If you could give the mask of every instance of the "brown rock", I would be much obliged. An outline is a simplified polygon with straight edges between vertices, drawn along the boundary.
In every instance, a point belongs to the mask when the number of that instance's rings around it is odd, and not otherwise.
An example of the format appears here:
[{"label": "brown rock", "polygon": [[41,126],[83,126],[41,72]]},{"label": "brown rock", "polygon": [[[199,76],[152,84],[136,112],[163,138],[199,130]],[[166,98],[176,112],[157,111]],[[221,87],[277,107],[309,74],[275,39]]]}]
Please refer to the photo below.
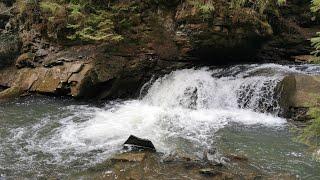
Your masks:
[{"label": "brown rock", "polygon": [[320,76],[318,75],[292,75],[284,78],[280,84],[282,93],[282,104],[283,106],[292,107],[311,107],[319,105],[320,95]]},{"label": "brown rock", "polygon": [[35,58],[35,54],[31,53],[25,53],[21,55],[20,55],[16,61],[16,67],[20,69],[20,68],[29,67],[34,68],[35,66],[34,60]]},{"label": "brown rock", "polygon": [[9,88],[5,90],[0,92],[0,100],[5,100],[14,98],[18,97],[22,94],[23,94],[24,91],[19,87],[13,87]]},{"label": "brown rock", "polygon": [[315,57],[311,55],[298,55],[300,56],[295,56],[291,57],[296,61],[294,62],[303,63],[311,63]]},{"label": "brown rock", "polygon": [[114,161],[129,162],[142,162],[146,157],[146,153],[140,152],[138,153],[127,153],[119,154],[117,155],[112,158],[110,159]]}]

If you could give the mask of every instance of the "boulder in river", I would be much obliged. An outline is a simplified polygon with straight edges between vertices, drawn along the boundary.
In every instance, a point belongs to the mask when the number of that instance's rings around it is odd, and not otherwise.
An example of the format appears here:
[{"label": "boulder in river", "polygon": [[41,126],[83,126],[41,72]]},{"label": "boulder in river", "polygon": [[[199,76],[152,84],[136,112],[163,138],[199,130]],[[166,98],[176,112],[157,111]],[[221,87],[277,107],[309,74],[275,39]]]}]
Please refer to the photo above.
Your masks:
[{"label": "boulder in river", "polygon": [[284,111],[284,116],[292,118],[296,120],[308,119],[307,116],[308,109],[314,107],[318,106],[320,101],[320,75],[289,75],[280,82],[279,86],[281,93],[280,101],[280,105]]},{"label": "boulder in river", "polygon": [[147,150],[156,151],[156,150],[153,144],[150,140],[146,139],[144,139],[137,137],[133,135],[129,135],[131,136],[128,138],[124,144],[125,147],[129,147],[128,146],[133,148],[133,150]]}]

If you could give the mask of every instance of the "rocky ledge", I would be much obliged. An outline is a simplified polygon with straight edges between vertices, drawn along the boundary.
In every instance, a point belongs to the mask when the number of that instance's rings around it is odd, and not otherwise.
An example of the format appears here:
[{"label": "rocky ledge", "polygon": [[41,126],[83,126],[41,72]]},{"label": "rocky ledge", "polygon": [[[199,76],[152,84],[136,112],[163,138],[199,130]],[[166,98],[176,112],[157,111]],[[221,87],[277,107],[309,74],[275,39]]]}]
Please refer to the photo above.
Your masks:
[{"label": "rocky ledge", "polygon": [[[300,18],[292,20],[288,14],[298,15],[307,13],[304,10],[308,3],[289,2],[284,9],[296,8],[295,10],[282,12],[272,9],[264,13],[250,7],[231,8],[230,2],[225,0],[209,1],[201,2],[210,4],[202,4],[196,1],[162,1],[142,0],[140,1],[115,1],[108,5],[109,9],[104,9],[110,16],[110,26],[111,36],[120,41],[94,41],[70,40],[73,31],[68,28],[68,20],[72,21],[69,6],[53,2],[46,4],[37,2],[33,3],[22,1],[0,1],[0,87],[12,89],[1,93],[0,98],[16,97],[11,92],[21,93],[30,92],[58,95],[68,95],[80,98],[125,98],[135,96],[142,85],[153,76],[158,76],[176,69],[194,66],[201,64],[218,65],[235,62],[253,61],[257,62],[281,61],[289,57],[306,54],[305,48],[295,48],[299,45],[307,46],[305,42],[307,38],[301,29],[299,23],[311,17]],[[293,43],[293,49],[303,49],[305,50],[286,53],[286,48]],[[315,25],[314,21],[303,25]]]}]

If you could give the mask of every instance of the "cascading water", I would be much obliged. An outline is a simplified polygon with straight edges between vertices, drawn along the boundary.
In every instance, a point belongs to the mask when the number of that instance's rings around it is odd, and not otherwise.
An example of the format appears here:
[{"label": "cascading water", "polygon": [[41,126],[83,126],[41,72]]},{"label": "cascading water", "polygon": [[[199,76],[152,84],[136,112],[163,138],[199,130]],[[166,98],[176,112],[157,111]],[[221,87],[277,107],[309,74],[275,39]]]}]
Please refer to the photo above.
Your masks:
[{"label": "cascading water", "polygon": [[[318,73],[319,67],[291,67],[272,64],[264,65],[245,65],[222,69],[212,69],[208,68],[179,70],[167,75],[152,82],[142,90],[143,96],[136,100],[109,102],[103,109],[86,105],[70,105],[62,108],[58,107],[38,117],[38,121],[34,120],[23,125],[16,124],[8,127],[9,130],[0,129],[0,135],[5,138],[0,144],[0,170],[11,173],[16,169],[27,171],[29,167],[50,166],[58,165],[63,167],[74,166],[85,168],[103,161],[121,149],[123,143],[131,134],[144,138],[150,139],[154,144],[157,150],[166,154],[182,151],[201,157],[204,150],[214,148],[216,140],[216,133],[225,127],[235,124],[253,127],[267,127],[272,129],[283,128],[287,121],[277,116],[281,109],[278,104],[277,84],[287,73]],[[12,115],[4,106],[0,111],[8,116]],[[7,155],[3,152],[11,151],[11,149],[15,149],[15,154]],[[9,163],[19,165],[11,167],[4,167]],[[15,106],[24,107],[23,103]],[[32,118],[36,117],[32,114]]]}]

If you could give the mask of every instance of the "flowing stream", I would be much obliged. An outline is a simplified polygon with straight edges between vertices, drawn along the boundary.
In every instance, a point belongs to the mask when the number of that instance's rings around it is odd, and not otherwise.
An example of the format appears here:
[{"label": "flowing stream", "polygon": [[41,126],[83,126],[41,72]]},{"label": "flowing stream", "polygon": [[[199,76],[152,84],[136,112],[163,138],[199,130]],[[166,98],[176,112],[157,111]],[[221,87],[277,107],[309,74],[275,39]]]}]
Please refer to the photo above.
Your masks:
[{"label": "flowing stream", "polygon": [[297,175],[298,178],[320,178],[320,164],[313,159],[311,153],[306,146],[294,141],[292,133],[286,119],[279,117],[281,109],[278,103],[278,98],[277,86],[284,76],[290,74],[320,74],[320,66],[287,66],[271,64],[254,65],[239,65],[226,68],[203,68],[178,70],[156,80],[150,80],[141,90],[141,97],[133,100],[122,100],[107,102],[103,106],[90,103],[58,98],[28,97],[22,99],[0,104],[0,177],[40,177],[65,176],[86,169],[106,160],[121,150],[123,142],[132,134],[144,138],[150,139],[154,144],[157,150],[165,155],[176,153],[182,153],[201,158],[205,150],[216,149],[218,154],[231,153],[242,154],[248,157],[253,167],[267,173],[287,173]]}]

